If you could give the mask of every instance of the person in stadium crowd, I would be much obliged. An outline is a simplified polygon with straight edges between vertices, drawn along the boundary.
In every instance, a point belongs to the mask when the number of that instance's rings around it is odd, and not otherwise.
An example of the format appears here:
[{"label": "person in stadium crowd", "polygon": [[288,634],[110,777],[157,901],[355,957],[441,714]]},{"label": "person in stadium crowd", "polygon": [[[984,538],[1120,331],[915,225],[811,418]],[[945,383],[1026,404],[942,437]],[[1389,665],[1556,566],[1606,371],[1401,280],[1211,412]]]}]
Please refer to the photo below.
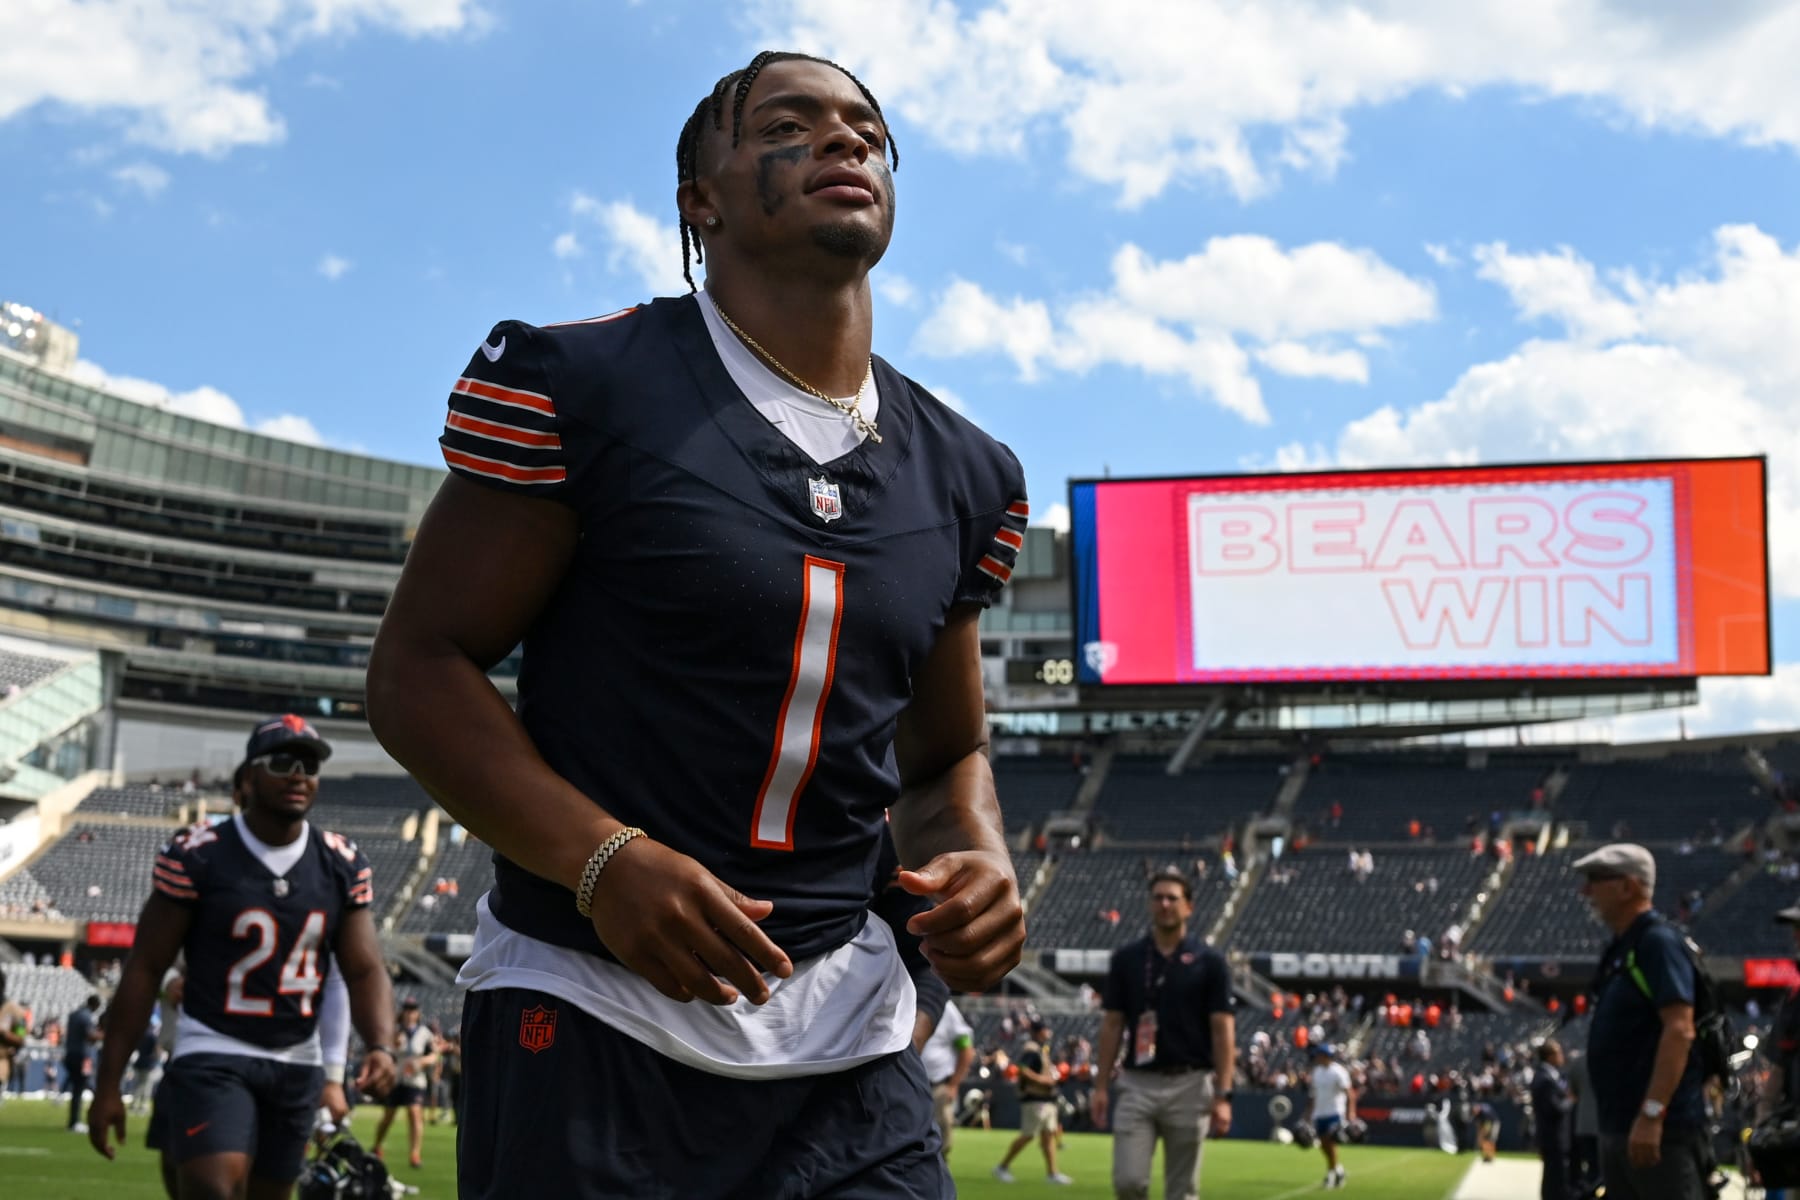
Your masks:
[{"label": "person in stadium crowd", "polygon": [[67,1126],[71,1132],[86,1133],[90,1128],[80,1120],[80,1107],[90,1079],[92,1049],[97,1044],[103,1044],[99,1015],[101,1000],[97,993],[89,996],[82,1006],[71,1013],[67,1019],[63,1037],[64,1071],[70,1098]]},{"label": "person in stadium crowd", "polygon": [[9,1092],[15,1061],[26,1042],[29,1031],[29,1021],[24,1007],[7,995],[7,981],[4,971],[0,969],[0,1104],[4,1103]]},{"label": "person in stadium crowd", "polygon": [[942,1141],[942,1152],[946,1158],[951,1151],[960,1089],[975,1059],[973,1029],[953,1002],[947,1002],[932,1031],[920,1049],[921,1059],[926,1078],[931,1086],[934,1109]]},{"label": "person in stadium crowd", "polygon": [[1678,933],[1652,906],[1657,868],[1652,854],[1639,844],[1617,843],[1601,847],[1572,864],[1582,877],[1581,890],[1596,916],[1615,935],[1600,958],[1589,1038],[1590,1079],[1598,1108],[1601,1168],[1609,1200],[1702,1200],[1710,1171],[1701,1070],[1694,1048],[1695,970]]},{"label": "person in stadium crowd", "polygon": [[1048,1023],[1040,1019],[1032,1023],[1031,1034],[1015,1060],[1018,1071],[1017,1083],[1021,1108],[1021,1129],[991,1173],[1007,1184],[1015,1181],[1009,1165],[1034,1139],[1039,1142],[1045,1161],[1047,1182],[1057,1185],[1073,1184],[1073,1179],[1057,1169],[1060,1124],[1057,1084],[1058,1076],[1052,1052],[1052,1031]]},{"label": "person in stadium crowd", "polygon": [[291,1193],[325,1085],[318,995],[327,988],[326,958],[336,957],[357,1031],[369,1047],[356,1080],[358,1088],[380,1095],[394,1080],[392,996],[372,915],[372,871],[352,842],[310,826],[306,817],[317,795],[319,769],[331,748],[305,720],[288,714],[261,722],[251,731],[237,781],[240,812],[216,825],[197,825],[181,833],[155,858],[153,882],[109,1017],[115,1035],[105,1044],[89,1114],[90,1140],[109,1159],[125,1136],[126,1115],[119,1085],[126,1061],[172,962],[183,954],[186,968],[176,1044],[157,1101],[165,1153],[175,1161],[179,1195],[186,1200],[249,1196],[253,1200],[275,1200]]},{"label": "person in stadium crowd", "polygon": [[1573,1102],[1570,1086],[1562,1071],[1564,1057],[1560,1043],[1551,1038],[1540,1044],[1538,1052],[1539,1064],[1533,1076],[1529,1091],[1535,1123],[1535,1140],[1543,1167],[1540,1200],[1570,1200],[1570,1119]]},{"label": "person in stadium crowd", "polygon": [[[895,218],[891,135],[874,96],[840,67],[802,55],[763,53],[701,98],[676,141],[683,252],[708,265],[705,289],[581,323],[495,326],[454,386],[442,447],[450,473],[421,524],[371,657],[368,707],[374,731],[453,816],[496,850],[496,885],[479,907],[475,950],[464,968],[466,1081],[458,1182],[465,1198],[501,1195],[525,1172],[554,1195],[950,1195],[926,1079],[910,1044],[915,998],[885,922],[868,918],[884,814],[890,815],[906,890],[935,902],[909,922],[936,973],[958,990],[989,989],[1020,960],[1024,919],[987,760],[977,616],[1010,577],[1030,509],[1013,454],[871,353],[870,271],[888,246]],[[484,673],[523,640],[517,716]],[[547,1096],[600,1121],[542,1119]]]},{"label": "person in stadium crowd", "polygon": [[[1180,871],[1166,868],[1149,879],[1150,935],[1113,952],[1102,1000],[1103,1013],[1091,1109],[1096,1126],[1114,1125],[1113,1184],[1118,1200],[1146,1200],[1154,1150],[1159,1134],[1164,1140],[1165,1196],[1172,1200],[1196,1200],[1204,1138],[1230,1133],[1235,1063],[1235,1005],[1228,966],[1220,953],[1186,930],[1192,911],[1192,886]],[[1117,1066],[1120,1095],[1115,1106],[1111,1100],[1111,1080]]]},{"label": "person in stadium crowd", "polygon": [[1313,1065],[1310,1077],[1311,1103],[1310,1121],[1318,1138],[1318,1144],[1329,1168],[1321,1186],[1329,1190],[1345,1187],[1347,1171],[1340,1161],[1340,1147],[1347,1122],[1355,1120],[1356,1092],[1348,1069],[1336,1060],[1334,1047],[1327,1043],[1316,1043],[1309,1050]]},{"label": "person in stadium crowd", "polygon": [[433,1067],[438,1061],[435,1036],[423,1025],[420,1002],[409,996],[402,1002],[399,1028],[394,1046],[398,1057],[398,1082],[386,1095],[383,1114],[378,1121],[371,1149],[378,1158],[382,1156],[382,1143],[398,1112],[406,1111],[410,1167],[421,1167],[424,1124],[424,1107]]}]

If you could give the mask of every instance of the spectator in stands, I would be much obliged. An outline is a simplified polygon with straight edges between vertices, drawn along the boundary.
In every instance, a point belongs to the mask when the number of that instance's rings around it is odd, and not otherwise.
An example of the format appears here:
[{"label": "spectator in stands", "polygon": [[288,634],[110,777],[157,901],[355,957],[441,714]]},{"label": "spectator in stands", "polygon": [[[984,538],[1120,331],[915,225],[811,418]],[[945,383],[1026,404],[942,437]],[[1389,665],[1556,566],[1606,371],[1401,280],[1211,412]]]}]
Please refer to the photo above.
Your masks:
[{"label": "spectator in stands", "polygon": [[1573,1104],[1569,1085],[1561,1070],[1564,1058],[1560,1043],[1551,1038],[1542,1043],[1538,1051],[1539,1065],[1532,1079],[1530,1094],[1535,1124],[1535,1141],[1543,1167],[1540,1200],[1569,1200],[1570,1114]]},{"label": "spectator in stands", "polygon": [[80,1120],[80,1105],[89,1082],[91,1046],[101,1040],[98,1018],[101,1002],[98,994],[91,994],[83,1006],[71,1013],[68,1019],[64,1049],[64,1064],[70,1096],[70,1105],[67,1126],[71,1132],[86,1133],[89,1127]]},{"label": "spectator in stands", "polygon": [[[1767,1107],[1792,1106],[1800,1107],[1800,992],[1789,992],[1778,1007],[1771,1029],[1776,1075]],[[1776,922],[1790,926],[1798,949],[1800,949],[1800,905],[1781,910],[1776,916]]]},{"label": "spectator in stands", "polygon": [[1108,1123],[1110,1088],[1115,1066],[1119,1066],[1120,1096],[1114,1117],[1113,1180],[1117,1200],[1146,1200],[1156,1139],[1164,1138],[1164,1195],[1170,1200],[1196,1200],[1203,1143],[1209,1133],[1223,1136],[1230,1132],[1235,1061],[1235,1021],[1229,968],[1219,952],[1187,932],[1192,909],[1192,886],[1178,870],[1167,869],[1150,880],[1151,935],[1113,952],[1107,981],[1092,1106],[1096,1127]]},{"label": "spectator in stands", "polygon": [[1694,1054],[1695,969],[1676,930],[1652,906],[1657,866],[1650,852],[1638,844],[1618,843],[1605,846],[1572,864],[1583,879],[1581,889],[1594,913],[1615,936],[1600,959],[1588,1049],[1590,1060],[1601,1067],[1590,1078],[1598,1105],[1601,1165],[1609,1200],[1702,1200],[1710,1168],[1700,1067]]}]

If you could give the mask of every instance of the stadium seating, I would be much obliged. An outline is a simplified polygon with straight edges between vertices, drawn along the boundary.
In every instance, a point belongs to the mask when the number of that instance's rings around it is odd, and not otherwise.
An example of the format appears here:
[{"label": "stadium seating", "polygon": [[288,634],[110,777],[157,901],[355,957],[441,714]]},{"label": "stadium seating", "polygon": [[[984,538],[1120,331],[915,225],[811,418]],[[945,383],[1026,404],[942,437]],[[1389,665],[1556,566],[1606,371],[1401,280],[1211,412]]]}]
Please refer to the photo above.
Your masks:
[{"label": "stadium seating", "polygon": [[[1149,874],[1169,863],[1167,859],[1146,855],[1142,850],[1112,850],[1068,853],[1057,857],[1054,876],[1028,913],[1028,946],[1035,948],[1062,948],[1111,949],[1145,936],[1148,931],[1147,903]],[[1215,868],[1205,883],[1196,884],[1190,931],[1203,936],[1219,915],[1232,887]],[[1194,874],[1192,861],[1176,864],[1191,878]],[[1120,916],[1116,924],[1107,916],[1115,910]]]},{"label": "stadium seating", "polygon": [[1165,771],[1166,757],[1121,756],[1113,760],[1094,810],[1097,829],[1110,845],[1194,846],[1218,837],[1247,816],[1267,810],[1280,787],[1286,760],[1260,757],[1244,759],[1222,758],[1170,777]]},{"label": "stadium seating", "polygon": [[[1513,872],[1466,948],[1492,958],[1541,957],[1587,960],[1598,956],[1612,937],[1598,922],[1580,893],[1580,878],[1570,865],[1594,846],[1556,849],[1541,856],[1523,856],[1516,861]],[[1704,895],[1719,886],[1744,863],[1741,857],[1713,847],[1701,847],[1686,855],[1667,845],[1651,848],[1658,862],[1657,902],[1672,913],[1680,896],[1697,889]]]},{"label": "stadium seating", "polygon": [[197,793],[185,792],[181,788],[147,784],[139,784],[122,787],[102,787],[94,789],[77,806],[76,812],[94,816],[110,815],[149,818],[165,821],[176,820],[179,809],[198,803],[201,798]]},{"label": "stadium seating", "polygon": [[1249,897],[1230,941],[1232,949],[1255,953],[1329,951],[1347,953],[1402,953],[1402,934],[1409,929],[1436,941],[1444,929],[1463,920],[1486,875],[1495,868],[1492,860],[1461,849],[1385,848],[1374,854],[1374,872],[1360,884],[1347,869],[1344,849],[1320,846],[1286,856],[1266,874]]},{"label": "stadium seating", "polygon": [[77,971],[70,968],[52,965],[26,965],[22,963],[9,963],[4,965],[7,998],[18,1002],[29,1010],[34,1030],[50,1019],[63,1020],[95,993],[95,987]]},{"label": "stadium seating", "polygon": [[[447,839],[441,844],[436,859],[425,873],[410,906],[395,927],[403,933],[472,933],[476,925],[475,907],[477,900],[493,885],[492,849],[473,837],[468,837],[454,845]],[[439,880],[456,882],[455,892],[434,890],[434,884]]]},{"label": "stadium seating", "polygon": [[[1330,755],[1312,768],[1296,808],[1297,820],[1313,838],[1336,842],[1378,843],[1409,841],[1412,821],[1433,828],[1437,842],[1460,842],[1471,818],[1484,825],[1490,811],[1510,812],[1530,808],[1532,791],[1542,780],[1543,772],[1531,766],[1495,766],[1475,771],[1456,761],[1400,759],[1393,756]],[[1334,825],[1331,817],[1332,805],[1341,805],[1342,815]]]},{"label": "stadium seating", "polygon": [[28,866],[18,870],[0,882],[0,918],[56,917],[61,915],[55,908],[55,898],[37,879]]},{"label": "stadium seating", "polygon": [[1781,872],[1787,863],[1769,863],[1752,875],[1741,887],[1716,904],[1707,904],[1689,925],[1697,942],[1709,956],[1775,958],[1793,957],[1796,951],[1792,927],[1774,922],[1774,913],[1800,902],[1800,881],[1783,878]]},{"label": "stadium seating", "polygon": [[21,691],[30,687],[69,664],[63,659],[25,654],[0,649],[0,692],[15,688]]},{"label": "stadium seating", "polygon": [[1053,813],[1070,807],[1084,778],[1068,759],[998,756],[992,763],[1005,829],[1014,832],[1028,828],[1035,831]]},{"label": "stadium seating", "polygon": [[[1435,1028],[1375,1025],[1361,1048],[1362,1058],[1398,1059],[1402,1067],[1430,1074],[1454,1069],[1467,1074],[1504,1052],[1516,1056],[1555,1026],[1548,1017],[1527,1012],[1464,1012],[1459,1023],[1447,1017]],[[1417,1034],[1424,1031],[1429,1047],[1428,1057],[1421,1059],[1410,1052]]]},{"label": "stadium seating", "polygon": [[1584,764],[1574,767],[1554,807],[1557,818],[1569,823],[1571,835],[1579,840],[1600,843],[1617,840],[1675,843],[1687,838],[1697,845],[1710,844],[1773,814],[1773,800],[1736,753],[1711,756],[1673,756],[1653,761],[1630,761],[1599,765]]},{"label": "stadium seating", "polygon": [[357,835],[352,839],[368,860],[373,872],[372,879],[375,897],[374,911],[378,914],[386,914],[395,903],[398,892],[419,864],[421,856],[419,843],[394,837]]},{"label": "stadium seating", "polygon": [[177,830],[165,828],[84,822],[76,824],[32,865],[31,872],[62,914],[77,921],[134,922],[150,891],[152,861]]}]

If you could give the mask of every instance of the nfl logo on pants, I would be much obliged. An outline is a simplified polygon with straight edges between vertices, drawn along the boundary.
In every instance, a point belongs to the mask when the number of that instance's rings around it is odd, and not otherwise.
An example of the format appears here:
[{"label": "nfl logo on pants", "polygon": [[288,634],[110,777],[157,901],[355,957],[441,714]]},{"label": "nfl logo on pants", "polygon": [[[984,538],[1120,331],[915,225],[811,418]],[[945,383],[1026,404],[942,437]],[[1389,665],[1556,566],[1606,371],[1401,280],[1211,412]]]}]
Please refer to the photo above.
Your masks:
[{"label": "nfl logo on pants", "polygon": [[522,1011],[520,1025],[519,1042],[522,1047],[535,1054],[548,1048],[554,1043],[558,1011],[540,1004]]},{"label": "nfl logo on pants", "polygon": [[828,522],[839,518],[842,514],[840,490],[838,486],[824,477],[808,479],[810,490],[812,512],[821,519]]}]

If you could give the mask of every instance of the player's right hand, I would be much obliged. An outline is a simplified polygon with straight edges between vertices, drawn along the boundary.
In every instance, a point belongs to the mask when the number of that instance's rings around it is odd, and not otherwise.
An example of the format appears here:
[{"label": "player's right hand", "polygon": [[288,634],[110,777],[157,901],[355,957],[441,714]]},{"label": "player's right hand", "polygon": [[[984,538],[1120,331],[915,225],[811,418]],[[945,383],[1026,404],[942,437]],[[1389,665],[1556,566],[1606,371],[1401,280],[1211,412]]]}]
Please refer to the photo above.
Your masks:
[{"label": "player's right hand", "polygon": [[792,962],[756,924],[771,914],[773,902],[748,898],[724,883],[694,859],[644,836],[623,845],[602,871],[594,891],[591,920],[598,937],[623,965],[645,978],[661,993],[681,1002],[696,998],[718,1005],[732,1005],[742,994],[754,1004],[766,1003],[771,993],[763,972],[785,978],[792,974]]},{"label": "player's right hand", "polygon": [[110,1135],[115,1135],[118,1145],[124,1144],[126,1133],[126,1110],[120,1093],[116,1088],[97,1090],[90,1106],[87,1119],[89,1140],[96,1150],[109,1160],[115,1158],[116,1148]]},{"label": "player's right hand", "polygon": [[1108,1092],[1101,1089],[1094,1089],[1090,1097],[1090,1116],[1096,1128],[1104,1128],[1107,1122],[1109,1102]]}]

